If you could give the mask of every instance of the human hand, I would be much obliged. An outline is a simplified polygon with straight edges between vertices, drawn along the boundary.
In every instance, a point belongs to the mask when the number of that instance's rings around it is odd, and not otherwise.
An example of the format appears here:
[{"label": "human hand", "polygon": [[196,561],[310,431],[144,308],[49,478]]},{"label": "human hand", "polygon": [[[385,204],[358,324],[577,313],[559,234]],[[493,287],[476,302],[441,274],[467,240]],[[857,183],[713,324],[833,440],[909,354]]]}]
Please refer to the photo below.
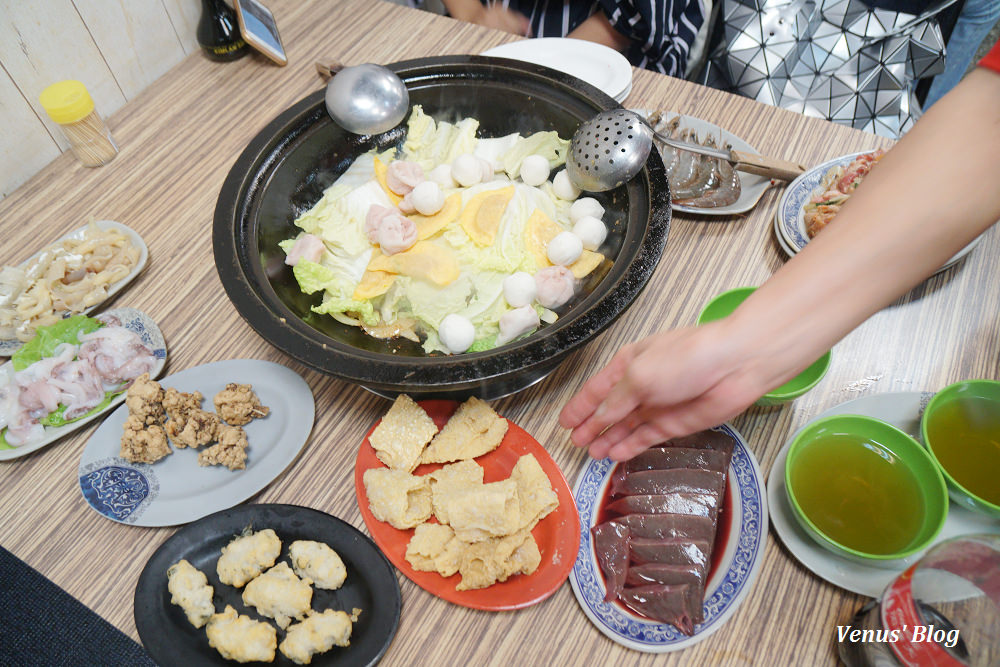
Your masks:
[{"label": "human hand", "polygon": [[572,429],[571,439],[577,446],[588,447],[591,457],[626,460],[657,443],[715,426],[740,413],[768,390],[774,374],[757,372],[759,366],[734,343],[721,321],[702,326],[663,331],[621,349],[606,367],[590,379],[564,407],[559,418],[561,426]]},{"label": "human hand", "polygon": [[524,15],[497,5],[486,7],[480,5],[480,11],[469,20],[479,25],[523,36],[530,36],[531,29],[529,19]]}]

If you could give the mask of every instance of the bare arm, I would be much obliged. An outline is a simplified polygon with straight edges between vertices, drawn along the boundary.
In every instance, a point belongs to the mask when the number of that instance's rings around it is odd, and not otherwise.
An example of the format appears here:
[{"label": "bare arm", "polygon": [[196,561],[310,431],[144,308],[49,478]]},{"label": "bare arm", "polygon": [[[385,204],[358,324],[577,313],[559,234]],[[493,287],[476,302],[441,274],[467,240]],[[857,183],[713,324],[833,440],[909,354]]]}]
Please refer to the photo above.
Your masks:
[{"label": "bare arm", "polygon": [[716,425],[741,412],[762,394],[790,379],[864,320],[921,281],[1000,217],[1000,190],[993,181],[1000,168],[1000,74],[979,68],[934,106],[873,170],[824,232],[786,264],[727,319],[701,327],[664,331],[624,348],[565,405],[559,423],[572,430],[573,443],[590,448],[591,456],[625,459],[660,441]]},{"label": "bare arm", "polygon": [[608,46],[618,51],[625,51],[630,44],[629,38],[615,30],[603,12],[598,10],[566,36],[573,38],[587,40]]},{"label": "bare arm", "polygon": [[528,19],[520,13],[508,10],[499,5],[487,7],[483,6],[478,0],[441,0],[450,15],[456,19],[520,35],[528,35],[530,31],[530,25]]}]

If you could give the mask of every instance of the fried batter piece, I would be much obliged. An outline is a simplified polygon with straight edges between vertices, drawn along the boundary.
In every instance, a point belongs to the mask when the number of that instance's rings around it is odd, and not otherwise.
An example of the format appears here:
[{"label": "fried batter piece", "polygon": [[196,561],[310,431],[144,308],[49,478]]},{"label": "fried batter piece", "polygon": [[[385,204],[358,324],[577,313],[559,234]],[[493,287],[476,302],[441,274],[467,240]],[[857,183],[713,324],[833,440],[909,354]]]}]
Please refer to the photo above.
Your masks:
[{"label": "fried batter piece", "polygon": [[162,400],[163,406],[170,417],[174,419],[183,419],[189,411],[202,409],[203,395],[197,391],[189,393],[185,392],[181,392],[172,387],[166,389]]},{"label": "fried batter piece", "polygon": [[233,660],[241,663],[254,661],[273,662],[277,645],[276,629],[268,623],[255,620],[248,616],[240,615],[231,605],[227,605],[223,613],[214,614],[207,623],[206,632],[210,645],[218,651],[224,659]]},{"label": "fried batter piece", "polygon": [[266,417],[269,412],[269,408],[261,404],[259,399],[253,391],[250,384],[227,383],[226,388],[214,396],[213,400],[216,411],[225,422],[234,426],[239,426],[249,423],[252,419]]},{"label": "fried batter piece", "polygon": [[121,440],[120,457],[134,463],[152,463],[172,453],[163,428],[158,425],[147,426],[141,417],[129,414],[124,424],[124,430]]},{"label": "fried batter piece", "polygon": [[151,379],[148,371],[135,379],[127,392],[125,402],[130,415],[135,416],[142,420],[145,425],[160,425],[164,418],[165,411],[162,403],[165,393],[159,383]]},{"label": "fried batter piece", "polygon": [[257,576],[265,569],[274,565],[281,551],[281,542],[273,529],[267,529],[256,532],[249,529],[242,535],[237,537],[224,547],[216,566],[220,582],[240,588]]},{"label": "fried batter piece", "polygon": [[188,411],[180,418],[171,412],[171,419],[165,423],[166,433],[178,448],[189,447],[196,448],[204,446],[217,440],[222,426],[222,422],[218,415],[198,408],[194,408]]},{"label": "fried batter piece", "polygon": [[224,465],[230,470],[241,470],[246,468],[248,441],[245,431],[240,427],[220,424],[218,428],[218,443],[200,452],[198,456],[198,462],[200,466],[219,465]]},{"label": "fried batter piece", "polygon": [[311,611],[309,616],[303,621],[289,627],[286,636],[279,646],[281,653],[297,664],[310,664],[314,655],[324,653],[334,646],[349,647],[353,623],[357,621],[361,609],[353,609],[353,616],[343,611],[328,609],[321,613]]},{"label": "fried batter piece", "polygon": [[172,595],[171,602],[181,607],[191,624],[197,628],[203,627],[216,612],[212,600],[214,589],[208,583],[206,575],[189,563],[185,558],[169,567],[167,571],[168,583],[168,590]]},{"label": "fried batter piece", "polygon": [[313,594],[312,582],[309,578],[300,579],[286,562],[282,561],[251,581],[245,586],[242,596],[244,604],[254,607],[259,614],[275,619],[276,624],[282,629],[286,629],[293,619],[302,620],[310,608]]},{"label": "fried batter piece", "polygon": [[339,554],[325,543],[305,540],[297,540],[289,546],[289,555],[293,569],[300,577],[311,579],[316,588],[335,590],[342,586],[347,576],[346,568]]}]

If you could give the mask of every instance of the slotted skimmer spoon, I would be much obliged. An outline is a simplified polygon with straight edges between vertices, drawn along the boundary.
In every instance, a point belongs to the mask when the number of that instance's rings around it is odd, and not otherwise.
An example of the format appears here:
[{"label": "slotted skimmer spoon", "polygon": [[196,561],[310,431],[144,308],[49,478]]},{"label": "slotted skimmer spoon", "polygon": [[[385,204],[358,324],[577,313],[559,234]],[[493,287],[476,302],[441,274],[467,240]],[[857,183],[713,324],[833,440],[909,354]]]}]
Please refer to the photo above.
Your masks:
[{"label": "slotted skimmer spoon", "polygon": [[770,158],[741,151],[716,149],[676,140],[656,132],[639,114],[623,109],[614,109],[602,112],[580,125],[571,140],[566,163],[567,174],[574,185],[584,191],[601,192],[612,189],[628,181],[641,171],[652,148],[654,137],[672,147],[726,160],[734,165],[734,169],[780,180],[792,180],[807,169],[802,165],[781,159]]}]

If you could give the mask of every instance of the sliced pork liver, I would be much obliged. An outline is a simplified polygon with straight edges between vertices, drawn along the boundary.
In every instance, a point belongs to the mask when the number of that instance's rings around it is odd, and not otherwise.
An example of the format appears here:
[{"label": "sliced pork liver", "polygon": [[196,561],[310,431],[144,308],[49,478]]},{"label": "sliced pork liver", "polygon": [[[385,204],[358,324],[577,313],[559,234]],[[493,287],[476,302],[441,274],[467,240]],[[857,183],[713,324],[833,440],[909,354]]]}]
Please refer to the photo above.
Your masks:
[{"label": "sliced pork liver", "polygon": [[605,579],[607,588],[605,597],[605,601],[611,601],[617,598],[624,584],[629,565],[629,545],[630,539],[628,526],[612,521],[594,526],[591,530],[597,560]]},{"label": "sliced pork liver", "polygon": [[725,491],[725,473],[698,469],[676,468],[660,470],[645,470],[626,473],[622,478],[613,480],[611,491],[613,495],[662,495],[676,493],[708,494],[718,498]]},{"label": "sliced pork liver", "polygon": [[702,603],[700,598],[695,599],[696,593],[689,585],[653,585],[623,589],[620,598],[626,606],[651,619],[672,624],[685,634],[692,635],[694,628],[694,615]]},{"label": "sliced pork liver", "polygon": [[646,514],[662,514],[666,513],[694,515],[708,517],[714,522],[716,518],[719,502],[716,496],[706,493],[672,493],[668,494],[625,496],[611,503],[607,507],[608,511],[620,515],[639,513]]}]

